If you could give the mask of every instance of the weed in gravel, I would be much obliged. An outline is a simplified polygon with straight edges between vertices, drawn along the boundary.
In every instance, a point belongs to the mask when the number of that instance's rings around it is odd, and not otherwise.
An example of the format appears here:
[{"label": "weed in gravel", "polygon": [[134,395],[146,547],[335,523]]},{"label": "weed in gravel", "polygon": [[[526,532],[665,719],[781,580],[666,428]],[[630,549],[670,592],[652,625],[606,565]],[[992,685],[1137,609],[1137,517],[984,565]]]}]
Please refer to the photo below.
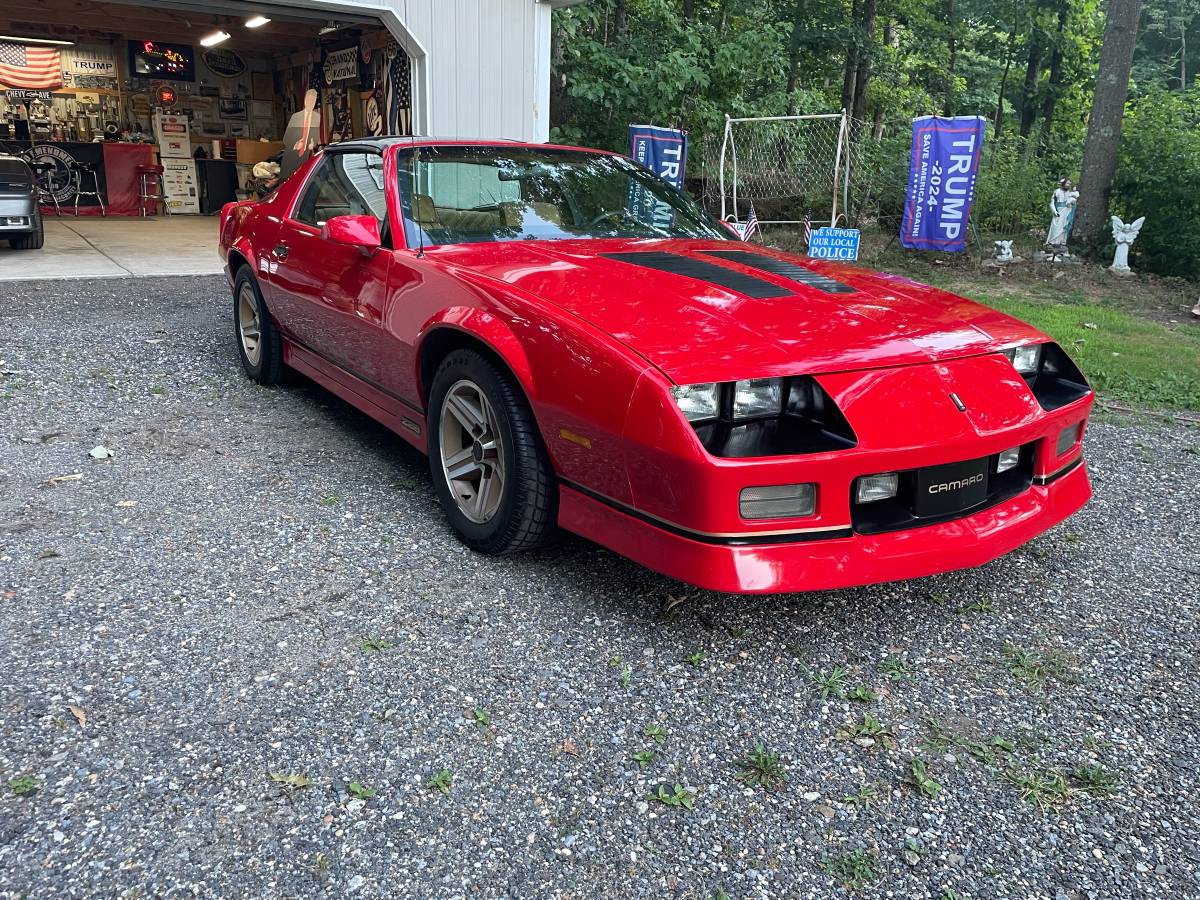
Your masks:
[{"label": "weed in gravel", "polygon": [[931,799],[936,799],[942,788],[941,784],[930,776],[927,763],[923,759],[915,758],[910,761],[909,771],[906,780],[919,790],[921,794]]},{"label": "weed in gravel", "polygon": [[910,681],[915,677],[914,669],[902,658],[893,655],[885,658],[878,666],[880,672],[893,680]]},{"label": "weed in gravel", "polygon": [[361,649],[365,652],[380,652],[391,648],[395,645],[385,638],[379,637],[365,637],[360,644]]},{"label": "weed in gravel", "polygon": [[335,505],[341,502],[343,498],[337,494],[330,494],[321,498],[319,502],[321,506],[330,507]]},{"label": "weed in gravel", "polygon": [[491,717],[490,713],[487,709],[478,707],[471,710],[467,716],[476,726],[482,730],[488,728],[491,724]]},{"label": "weed in gravel", "polygon": [[959,612],[968,613],[989,613],[994,612],[994,604],[992,599],[987,597],[982,597],[971,601],[960,608]]},{"label": "weed in gravel", "polygon": [[313,783],[312,779],[305,774],[296,772],[288,773],[274,772],[270,772],[269,777],[272,782],[281,786],[289,791],[297,790],[310,787]]},{"label": "weed in gravel", "polygon": [[947,592],[941,591],[936,591],[927,593],[927,599],[935,606],[943,606],[950,601],[950,596]]},{"label": "weed in gravel", "polygon": [[656,757],[656,751],[652,750],[643,750],[641,751],[636,751],[630,754],[631,758],[638,764],[640,770],[645,770],[653,763]]},{"label": "weed in gravel", "polygon": [[856,745],[869,749],[880,747],[890,750],[896,749],[898,745],[896,739],[889,729],[885,726],[875,717],[866,713],[860,721],[847,722],[838,729],[835,735],[836,739],[842,741],[853,741]]},{"label": "weed in gravel", "polygon": [[428,789],[440,791],[439,792],[444,795],[448,794],[452,786],[453,780],[453,774],[447,769],[443,769],[431,776],[426,785]]},{"label": "weed in gravel", "polygon": [[963,737],[946,728],[938,719],[931,718],[927,721],[931,734],[922,746],[925,751],[937,753],[956,751],[964,752],[988,766],[997,766],[1000,762],[998,751],[1010,754],[1016,751],[1015,743],[1011,740],[999,735],[983,740]]},{"label": "weed in gravel", "polygon": [[418,480],[410,478],[399,478],[394,483],[394,485],[397,489],[405,491],[410,491],[418,489],[421,485]]},{"label": "weed in gravel", "polygon": [[859,889],[873,882],[879,877],[875,870],[875,862],[871,855],[861,848],[848,852],[833,854],[824,858],[822,865],[829,874],[851,889]]},{"label": "weed in gravel", "polygon": [[849,690],[845,695],[848,700],[867,703],[873,702],[879,699],[879,695],[872,690],[869,686],[859,684]]},{"label": "weed in gravel", "polygon": [[737,770],[734,779],[748,786],[756,786],[771,790],[782,788],[787,781],[786,768],[779,754],[768,751],[762,743],[758,743],[753,750],[735,760],[734,765]]},{"label": "weed in gravel", "polygon": [[695,793],[686,789],[681,784],[676,783],[672,792],[667,791],[665,784],[659,784],[657,792],[647,795],[650,799],[671,807],[681,807],[690,811],[694,810]]},{"label": "weed in gravel", "polygon": [[662,745],[665,741],[666,731],[662,726],[652,723],[646,725],[643,732],[645,736],[654,740],[657,744]]},{"label": "weed in gravel", "polygon": [[30,795],[38,791],[40,786],[36,778],[31,775],[22,775],[14,778],[8,781],[8,787],[16,796],[25,796]]},{"label": "weed in gravel", "polygon": [[1071,666],[1071,657],[1067,652],[1055,650],[1032,650],[1023,648],[1011,642],[1005,642],[1002,648],[1002,662],[1011,675],[1032,689],[1039,691],[1044,690],[1048,681],[1052,679],[1067,682],[1077,681],[1077,677]]},{"label": "weed in gravel", "polygon": [[961,896],[953,887],[945,887],[940,896],[940,900],[962,900]]},{"label": "weed in gravel", "polygon": [[863,784],[856,793],[846,796],[843,802],[847,805],[863,810],[870,810],[878,807],[880,793],[876,784]]},{"label": "weed in gravel", "polygon": [[1082,790],[1094,796],[1103,797],[1115,794],[1119,778],[1117,774],[1098,764],[1081,764],[1074,767],[1070,774],[1071,779],[1079,784]]},{"label": "weed in gravel", "polygon": [[349,793],[356,799],[363,800],[368,800],[377,796],[377,791],[369,786],[356,781],[349,783],[347,788]]},{"label": "weed in gravel", "polygon": [[810,681],[823,699],[835,698],[840,699],[844,696],[845,683],[849,674],[848,669],[838,666],[828,672],[814,670],[809,672],[808,676]]},{"label": "weed in gravel", "polygon": [[1071,791],[1062,772],[1053,768],[1033,768],[1020,769],[1013,767],[1004,772],[1003,778],[1016,788],[1022,799],[1045,811],[1063,804],[1070,799]]},{"label": "weed in gravel", "polygon": [[683,659],[684,662],[693,667],[698,668],[703,665],[705,658],[705,654],[701,651],[697,651],[686,655]]}]

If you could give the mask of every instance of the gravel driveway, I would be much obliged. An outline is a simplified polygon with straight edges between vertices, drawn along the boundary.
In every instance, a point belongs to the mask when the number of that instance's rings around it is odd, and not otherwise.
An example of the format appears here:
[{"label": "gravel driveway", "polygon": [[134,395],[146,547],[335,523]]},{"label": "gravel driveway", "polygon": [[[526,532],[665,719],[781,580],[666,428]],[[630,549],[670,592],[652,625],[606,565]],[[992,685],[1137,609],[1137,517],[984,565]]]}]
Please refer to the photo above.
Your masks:
[{"label": "gravel driveway", "polygon": [[869,589],[757,599],[701,594],[578,540],[510,559],[476,557],[457,544],[438,514],[423,456],[313,384],[262,390],[240,374],[223,280],[212,278],[16,284],[0,306],[0,897],[800,897],[840,895],[953,898],[1200,897],[1200,732],[1200,430],[1164,425],[1096,424],[1087,443],[1097,497],[1079,516],[1023,549],[979,570]]}]

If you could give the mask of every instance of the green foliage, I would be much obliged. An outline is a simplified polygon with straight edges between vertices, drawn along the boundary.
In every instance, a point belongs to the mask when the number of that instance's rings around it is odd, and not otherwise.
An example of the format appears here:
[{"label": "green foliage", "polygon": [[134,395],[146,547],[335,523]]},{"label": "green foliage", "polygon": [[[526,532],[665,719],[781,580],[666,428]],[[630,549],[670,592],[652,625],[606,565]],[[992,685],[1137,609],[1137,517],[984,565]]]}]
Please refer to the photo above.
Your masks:
[{"label": "green foliage", "polygon": [[1148,219],[1130,253],[1134,267],[1169,275],[1200,279],[1200,88],[1187,93],[1156,91],[1129,104],[1122,132],[1120,160],[1112,188],[1110,211],[1128,222],[1143,215]]},{"label": "green foliage", "polygon": [[654,800],[664,805],[672,807],[681,807],[690,811],[694,810],[695,792],[687,790],[681,784],[675,783],[673,791],[668,792],[664,784],[660,784],[656,793],[648,794],[648,799]]},{"label": "green foliage", "polygon": [[763,744],[759,742],[753,750],[735,760],[734,764],[737,771],[734,779],[748,786],[758,786],[770,790],[784,787],[787,779],[786,767],[782,761],[780,754],[768,751]]}]

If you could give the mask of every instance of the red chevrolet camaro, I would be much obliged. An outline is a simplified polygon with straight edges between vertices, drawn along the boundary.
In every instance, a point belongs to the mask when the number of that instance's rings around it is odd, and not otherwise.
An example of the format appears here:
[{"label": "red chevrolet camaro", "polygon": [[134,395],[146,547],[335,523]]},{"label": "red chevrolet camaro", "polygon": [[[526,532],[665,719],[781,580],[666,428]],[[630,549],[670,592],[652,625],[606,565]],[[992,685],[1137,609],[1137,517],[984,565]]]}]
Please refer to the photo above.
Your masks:
[{"label": "red chevrolet camaro", "polygon": [[736,239],[692,200],[628,159],[613,153],[521,143],[382,138],[331,145],[262,201],[230,204],[222,211],[221,236],[242,363],[250,379],[270,385],[286,365],[315,380],[428,454],[434,484],[451,525],[467,546],[488,554],[537,547],[560,526],[676,579],[722,592],[766,592],[823,589],[916,577],[985,563],[1023,544],[1078,510],[1091,495],[1080,443],[1094,394],[1061,346],[1018,320],[952,294],[861,268],[804,259]]}]

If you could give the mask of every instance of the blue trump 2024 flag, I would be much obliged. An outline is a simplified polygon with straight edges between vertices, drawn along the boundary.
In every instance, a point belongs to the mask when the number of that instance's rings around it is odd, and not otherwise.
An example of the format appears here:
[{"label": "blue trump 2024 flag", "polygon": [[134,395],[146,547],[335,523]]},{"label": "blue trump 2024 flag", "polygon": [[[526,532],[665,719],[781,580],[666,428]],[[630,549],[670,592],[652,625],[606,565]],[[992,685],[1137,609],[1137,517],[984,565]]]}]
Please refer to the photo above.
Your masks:
[{"label": "blue trump 2024 flag", "polygon": [[958,252],[965,250],[967,226],[985,134],[986,120],[980,116],[946,117],[927,116],[914,119],[910,171],[905,211],[901,229],[901,244],[910,249]]},{"label": "blue trump 2024 flag", "polygon": [[645,125],[630,125],[630,157],[645,166],[665,180],[683,190],[687,155],[687,133],[678,130]]}]

